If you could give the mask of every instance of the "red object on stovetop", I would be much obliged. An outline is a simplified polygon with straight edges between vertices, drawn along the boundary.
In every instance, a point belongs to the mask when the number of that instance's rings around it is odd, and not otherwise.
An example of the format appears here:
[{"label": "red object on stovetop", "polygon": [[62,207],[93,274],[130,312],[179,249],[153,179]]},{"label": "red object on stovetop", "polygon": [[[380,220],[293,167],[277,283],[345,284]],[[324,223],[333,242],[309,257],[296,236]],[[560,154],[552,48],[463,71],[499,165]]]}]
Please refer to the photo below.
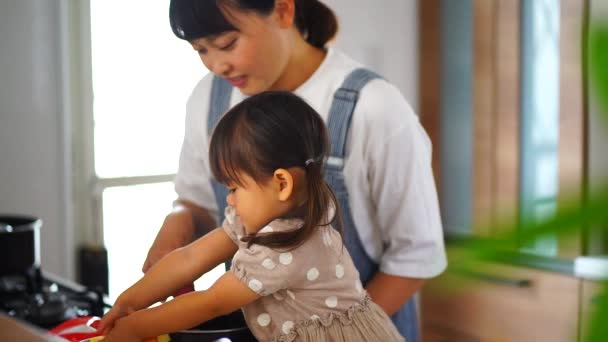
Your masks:
[{"label": "red object on stovetop", "polygon": [[[52,334],[58,336],[67,341],[74,342],[94,342],[103,340],[103,333],[97,330],[97,329],[101,320],[99,317],[92,316],[94,317],[81,317],[68,320],[49,331]],[[170,341],[169,335],[162,335],[158,337],[147,338],[142,342],[151,342]]]},{"label": "red object on stovetop", "polygon": [[64,322],[49,331],[51,334],[56,335],[71,342],[78,342],[95,337],[103,336],[101,332],[97,331],[97,328],[101,319],[98,317],[85,316],[87,317],[80,317],[71,319]]}]

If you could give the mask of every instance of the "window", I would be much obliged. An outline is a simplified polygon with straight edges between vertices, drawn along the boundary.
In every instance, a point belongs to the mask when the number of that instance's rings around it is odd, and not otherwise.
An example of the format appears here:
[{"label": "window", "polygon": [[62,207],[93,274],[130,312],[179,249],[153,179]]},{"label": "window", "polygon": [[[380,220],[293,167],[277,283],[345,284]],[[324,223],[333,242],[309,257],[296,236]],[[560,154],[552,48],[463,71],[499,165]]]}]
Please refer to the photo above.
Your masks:
[{"label": "window", "polygon": [[[542,1],[522,1],[522,27],[521,114],[520,150],[521,156],[521,167],[520,202],[521,218],[524,223],[538,224],[547,219],[553,218],[557,210],[558,184],[559,119],[560,75],[560,3],[555,0],[546,0]],[[524,250],[548,256],[557,256],[557,237],[553,235],[543,238],[536,239],[533,243],[523,246]]]},{"label": "window", "polygon": [[[207,71],[196,54],[187,43],[175,37],[170,29],[168,17],[169,1],[128,0],[97,0],[90,2],[92,86],[94,97],[92,112],[94,127],[94,185],[91,193],[96,229],[103,233],[103,242],[108,251],[109,273],[109,295],[112,300],[141,276],[141,268],[148,250],[176,196],[171,182],[177,167],[182,138],[186,101],[193,87]],[[206,287],[223,271],[223,265],[197,283],[197,288]]]}]

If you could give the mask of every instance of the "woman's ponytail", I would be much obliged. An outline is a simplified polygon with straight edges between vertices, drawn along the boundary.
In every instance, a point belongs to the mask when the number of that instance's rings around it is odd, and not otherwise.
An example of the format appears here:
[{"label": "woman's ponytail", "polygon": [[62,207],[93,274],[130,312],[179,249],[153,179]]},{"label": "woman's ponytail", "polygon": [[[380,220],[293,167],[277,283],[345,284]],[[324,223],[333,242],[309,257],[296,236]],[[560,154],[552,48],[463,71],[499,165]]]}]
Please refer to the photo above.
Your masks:
[{"label": "woman's ponytail", "polygon": [[328,41],[334,38],[338,30],[338,24],[336,16],[332,10],[318,0],[295,0],[296,8],[296,13],[295,24],[297,28],[303,35],[308,43],[318,48],[324,48]]}]

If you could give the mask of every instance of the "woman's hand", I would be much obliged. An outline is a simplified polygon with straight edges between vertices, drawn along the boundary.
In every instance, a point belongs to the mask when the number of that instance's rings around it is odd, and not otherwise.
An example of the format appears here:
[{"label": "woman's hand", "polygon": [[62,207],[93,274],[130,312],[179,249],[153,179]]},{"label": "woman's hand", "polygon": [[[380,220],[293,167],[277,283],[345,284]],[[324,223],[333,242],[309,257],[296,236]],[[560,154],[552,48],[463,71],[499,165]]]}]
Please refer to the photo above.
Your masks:
[{"label": "woman's hand", "polygon": [[117,320],[129,315],[136,311],[130,305],[126,305],[120,302],[120,299],[118,299],[112,309],[105,314],[102,318],[100,322],[97,330],[103,332],[104,335],[112,331]]}]

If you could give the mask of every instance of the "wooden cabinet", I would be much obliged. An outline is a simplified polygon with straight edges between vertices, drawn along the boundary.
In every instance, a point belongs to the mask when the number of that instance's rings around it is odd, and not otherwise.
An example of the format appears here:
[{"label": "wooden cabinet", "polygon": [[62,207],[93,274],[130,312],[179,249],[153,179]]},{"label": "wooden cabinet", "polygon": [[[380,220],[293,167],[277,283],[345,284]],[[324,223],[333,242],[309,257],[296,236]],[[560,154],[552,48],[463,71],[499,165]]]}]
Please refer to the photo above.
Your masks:
[{"label": "wooden cabinet", "polygon": [[475,273],[465,274],[448,273],[430,281],[421,294],[421,307],[422,337],[424,342],[448,341],[575,341],[577,337],[579,298],[579,279],[559,274],[500,264],[487,263]]}]

